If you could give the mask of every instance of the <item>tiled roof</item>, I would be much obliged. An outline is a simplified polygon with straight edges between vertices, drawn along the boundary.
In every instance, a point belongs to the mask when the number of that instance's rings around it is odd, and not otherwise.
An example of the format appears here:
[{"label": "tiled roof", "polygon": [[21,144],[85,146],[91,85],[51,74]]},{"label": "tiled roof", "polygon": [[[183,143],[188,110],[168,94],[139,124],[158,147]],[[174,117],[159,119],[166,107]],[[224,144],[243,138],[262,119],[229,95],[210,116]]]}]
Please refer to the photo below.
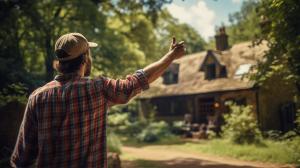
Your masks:
[{"label": "tiled roof", "polygon": [[204,71],[199,71],[202,64],[208,52],[203,52],[187,55],[180,59],[174,62],[180,64],[179,71],[179,80],[177,84],[167,85],[162,84],[162,78],[152,84],[149,90],[141,94],[138,98],[146,98],[167,96],[178,95],[183,95],[214,92],[234,90],[246,89],[254,87],[252,86],[255,84],[247,79],[243,79],[237,78],[234,75],[239,66],[245,64],[250,64],[255,65],[257,61],[261,61],[264,55],[264,52],[268,49],[265,42],[258,46],[252,47],[251,42],[244,42],[233,46],[229,50],[221,52],[217,51],[212,51],[217,60],[220,61],[220,64],[225,65],[227,69],[227,78],[219,78],[212,80],[204,80]]}]

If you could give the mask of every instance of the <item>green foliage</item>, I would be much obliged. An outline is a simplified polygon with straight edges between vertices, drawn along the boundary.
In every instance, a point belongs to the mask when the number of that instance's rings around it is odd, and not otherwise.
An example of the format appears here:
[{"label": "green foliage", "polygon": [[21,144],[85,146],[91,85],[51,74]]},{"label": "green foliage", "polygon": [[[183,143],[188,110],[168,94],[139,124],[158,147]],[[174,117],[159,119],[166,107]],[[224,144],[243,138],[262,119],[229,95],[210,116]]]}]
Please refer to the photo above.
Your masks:
[{"label": "green foliage", "polygon": [[295,133],[296,131],[299,135],[300,133],[300,109],[297,109],[296,115],[296,119],[295,122],[296,126]]},{"label": "green foliage", "polygon": [[169,127],[167,123],[163,121],[159,121],[161,122],[154,122],[150,123],[145,127],[144,127],[142,131],[137,137],[138,140],[142,142],[155,142],[159,140],[162,138],[170,136],[170,132],[171,134]]},{"label": "green foliage", "polygon": [[300,165],[300,138],[299,136],[294,138],[290,140],[289,139],[286,143],[286,147],[287,145],[288,149],[292,156],[291,157],[294,163],[295,163],[299,165]]},{"label": "green foliage", "polygon": [[154,121],[154,119],[149,119],[145,121],[138,120],[138,118],[132,119],[129,118],[129,113],[114,113],[108,116],[108,124],[110,128],[111,131],[113,131],[118,134],[124,136],[126,136],[132,139],[135,139],[141,142],[155,142],[161,139],[162,138],[167,137],[169,136],[171,132],[170,128],[167,123],[163,121],[157,122]]},{"label": "green foliage", "polygon": [[127,74],[132,72],[150,62],[159,58],[168,51],[170,37],[179,35],[178,39],[183,39],[187,41],[188,46],[192,47],[191,52],[200,50],[203,42],[202,38],[190,27],[186,25],[180,24],[169,14],[165,15],[165,10],[162,10],[163,5],[172,1],[166,0],[145,0],[127,2],[119,0],[115,1],[109,1],[87,0],[86,1],[74,0],[70,1],[66,0],[54,1],[40,0],[34,0],[30,1],[1,1],[0,20],[0,45],[2,46],[0,50],[0,75],[3,82],[0,83],[0,89],[4,88],[13,83],[21,82],[27,85],[30,91],[49,80],[52,80],[55,73],[52,66],[54,58],[53,52],[55,40],[61,35],[68,32],[81,32],[90,40],[98,43],[99,47],[92,50],[94,66],[92,73],[94,76],[99,75],[106,75],[114,77],[122,77]]},{"label": "green foliage", "polygon": [[176,36],[177,40],[184,40],[186,45],[187,52],[188,54],[203,51],[206,44],[206,43],[203,38],[199,35],[195,29],[186,24],[178,23],[178,20],[172,17],[170,13],[166,10],[163,10],[160,14],[157,25],[156,30],[159,36],[158,41],[158,45],[160,45],[160,52],[167,51],[171,42],[167,39],[171,39],[174,36]]},{"label": "green foliage", "polygon": [[268,140],[263,141],[264,145],[250,144],[237,144],[227,140],[228,139],[214,139],[207,141],[202,141],[197,143],[193,142],[185,143],[186,144],[174,145],[170,146],[171,149],[178,149],[193,153],[197,153],[201,154],[205,153],[217,156],[222,156],[231,157],[243,160],[256,161],[266,163],[280,163],[284,164],[291,163],[295,163],[292,157],[293,153],[288,149],[288,145],[284,142],[280,142]]},{"label": "green foliage", "polygon": [[261,40],[266,40],[270,49],[266,52],[265,61],[259,64],[258,69],[259,70],[255,77],[255,80],[262,83],[267,79],[272,77],[279,72],[283,75],[283,80],[292,80],[298,90],[298,96],[300,92],[300,35],[299,31],[300,23],[300,5],[298,1],[294,0],[265,0],[261,1],[258,12],[262,19],[260,24],[262,31]]},{"label": "green foliage", "polygon": [[270,131],[266,131],[262,133],[263,137],[267,139],[274,140],[274,141],[281,140],[282,136],[282,132],[281,131],[273,130],[268,130]]},{"label": "green foliage", "polygon": [[111,115],[109,115],[108,120],[108,124],[111,126],[118,126],[127,124],[129,121],[129,117],[128,119],[129,114],[127,113],[115,113]]},{"label": "green foliage", "polygon": [[217,138],[218,136],[216,132],[212,130],[208,130],[207,133],[208,139],[212,140],[213,139]]},{"label": "green foliage", "polygon": [[140,142],[156,142],[171,136],[171,133],[174,128],[169,126],[166,122],[162,121],[155,121],[155,107],[149,106],[152,112],[145,118],[141,119],[138,115],[138,107],[136,101],[132,101],[127,105],[121,105],[111,108],[109,113],[108,120],[108,125],[110,130],[118,134]]},{"label": "green foliage", "polygon": [[111,129],[117,133],[123,135],[131,136],[133,137],[138,135],[143,129],[147,124],[146,122],[140,121],[135,118],[130,118],[130,113],[124,112],[126,113],[114,113],[108,116],[108,124]]},{"label": "green foliage", "polygon": [[27,88],[23,85],[19,83],[15,84],[12,84],[5,88],[0,92],[0,107],[2,107],[11,102],[15,102],[26,103],[27,99],[26,94],[27,96]]},{"label": "green foliage", "polygon": [[256,11],[259,4],[259,1],[248,0],[247,1],[243,1],[242,7],[241,7],[240,11],[229,15],[229,20],[231,24],[231,25],[227,27],[227,32],[229,36],[229,43],[233,45],[240,42],[249,41],[257,39],[260,34],[260,29],[259,25],[260,21],[260,17],[258,16]]},{"label": "green foliage", "polygon": [[121,147],[122,145],[120,140],[118,136],[112,132],[110,131],[108,131],[107,138],[107,143],[108,151],[111,152],[121,154]]},{"label": "green foliage", "polygon": [[183,129],[182,129],[184,125],[184,122],[182,121],[174,121],[171,126],[170,128],[172,133],[178,135],[182,135],[183,131]]},{"label": "green foliage", "polygon": [[230,109],[230,113],[224,115],[225,120],[225,124],[222,128],[225,139],[226,138],[230,139],[232,142],[241,144],[246,143],[259,143],[261,139],[261,133],[259,129],[258,128],[257,121],[254,116],[254,114],[251,106],[238,106],[234,104],[230,103],[229,102]]},{"label": "green foliage", "polygon": [[119,133],[124,134],[122,135],[126,135],[130,137],[135,137],[140,133],[141,133],[143,129],[147,126],[147,122],[141,121],[132,121],[134,122],[129,122],[129,123],[123,126],[119,127]]}]

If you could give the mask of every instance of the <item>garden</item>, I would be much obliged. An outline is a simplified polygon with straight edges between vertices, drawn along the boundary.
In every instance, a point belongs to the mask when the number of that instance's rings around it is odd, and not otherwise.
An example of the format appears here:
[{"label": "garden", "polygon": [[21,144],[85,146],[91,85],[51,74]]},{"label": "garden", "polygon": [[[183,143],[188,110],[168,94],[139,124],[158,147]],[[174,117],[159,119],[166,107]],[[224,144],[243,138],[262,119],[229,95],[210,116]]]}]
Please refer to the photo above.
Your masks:
[{"label": "garden", "polygon": [[[205,154],[206,157],[218,157],[227,159],[232,158],[244,161],[251,161],[249,164],[263,163],[269,166],[273,164],[277,166],[287,166],[298,165],[300,160],[300,140],[297,134],[299,127],[294,130],[286,133],[282,133],[278,131],[271,131],[263,132],[259,130],[258,125],[250,106],[238,106],[232,103],[228,103],[232,112],[224,116],[226,123],[222,128],[222,133],[218,136],[212,131],[207,131],[208,136],[207,139],[184,138],[182,129],[183,125],[183,121],[175,121],[172,123],[167,123],[163,121],[157,121],[155,118],[155,107],[152,112],[145,120],[140,120],[138,114],[136,101],[132,101],[126,108],[119,106],[112,108],[109,114],[109,122],[108,143],[109,151],[119,153],[123,163],[132,162],[140,167],[145,167],[152,164],[160,167],[161,165],[152,160],[149,155],[143,159],[131,151],[129,147],[141,149],[137,153],[141,152],[143,153],[148,151],[151,154],[156,151],[158,156],[160,152],[169,151],[164,155],[171,155],[177,152],[184,154],[178,156],[184,157],[187,154],[201,155]],[[296,124],[299,126],[299,116]]]}]

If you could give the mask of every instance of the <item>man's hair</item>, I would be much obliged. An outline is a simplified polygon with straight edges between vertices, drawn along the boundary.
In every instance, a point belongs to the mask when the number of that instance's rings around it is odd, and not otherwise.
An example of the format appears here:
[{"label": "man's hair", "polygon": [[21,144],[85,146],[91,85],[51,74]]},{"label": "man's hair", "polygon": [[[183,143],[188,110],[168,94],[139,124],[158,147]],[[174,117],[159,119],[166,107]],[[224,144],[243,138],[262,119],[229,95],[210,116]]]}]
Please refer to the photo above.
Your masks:
[{"label": "man's hair", "polygon": [[[69,73],[73,73],[79,71],[81,65],[85,63],[88,55],[88,51],[87,53],[82,54],[76,58],[71,60],[65,61],[58,61],[54,66],[55,69],[60,73],[64,74]],[[60,54],[65,54],[63,53],[56,53],[58,57],[64,57]]]}]

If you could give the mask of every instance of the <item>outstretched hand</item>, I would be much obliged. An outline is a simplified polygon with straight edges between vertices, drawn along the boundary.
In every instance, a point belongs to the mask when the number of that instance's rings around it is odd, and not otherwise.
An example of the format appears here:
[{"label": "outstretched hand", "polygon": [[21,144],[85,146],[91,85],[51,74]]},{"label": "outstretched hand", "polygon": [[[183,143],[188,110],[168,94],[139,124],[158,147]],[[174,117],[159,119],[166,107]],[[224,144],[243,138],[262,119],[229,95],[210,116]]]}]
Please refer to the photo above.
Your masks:
[{"label": "outstretched hand", "polygon": [[174,36],[173,38],[170,47],[169,52],[160,59],[160,60],[149,65],[143,69],[146,75],[147,75],[148,81],[150,83],[152,82],[162,75],[168,67],[172,62],[174,60],[179,58],[183,56],[185,52],[184,42],[182,41],[178,43],[176,43],[176,40]]},{"label": "outstretched hand", "polygon": [[174,60],[180,58],[184,55],[185,51],[184,41],[182,41],[178,43],[177,44],[176,39],[177,38],[173,37],[172,40],[169,50],[170,55]]}]

